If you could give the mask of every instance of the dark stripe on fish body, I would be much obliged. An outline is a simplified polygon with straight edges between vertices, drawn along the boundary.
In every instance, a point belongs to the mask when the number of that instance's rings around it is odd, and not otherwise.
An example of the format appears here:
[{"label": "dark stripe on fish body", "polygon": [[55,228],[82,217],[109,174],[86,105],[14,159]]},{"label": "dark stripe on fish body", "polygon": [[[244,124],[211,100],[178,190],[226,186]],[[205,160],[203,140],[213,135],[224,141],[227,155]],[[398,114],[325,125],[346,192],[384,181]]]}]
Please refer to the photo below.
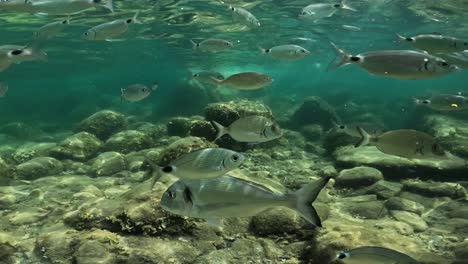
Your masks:
[{"label": "dark stripe on fish body", "polygon": [[193,205],[193,195],[190,189],[186,186],[186,188],[184,190],[183,195],[184,201],[185,203],[190,205],[191,208]]},{"label": "dark stripe on fish body", "polygon": [[429,72],[428,66],[429,60],[427,60],[426,62],[425,60],[424,67],[427,72],[428,70]]}]

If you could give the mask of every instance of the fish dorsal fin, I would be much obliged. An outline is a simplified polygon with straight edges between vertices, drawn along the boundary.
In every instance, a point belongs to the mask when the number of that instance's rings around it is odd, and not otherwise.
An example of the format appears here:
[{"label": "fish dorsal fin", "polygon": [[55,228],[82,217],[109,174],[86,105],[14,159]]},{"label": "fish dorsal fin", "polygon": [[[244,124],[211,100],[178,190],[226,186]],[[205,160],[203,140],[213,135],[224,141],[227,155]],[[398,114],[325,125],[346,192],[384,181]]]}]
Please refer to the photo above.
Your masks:
[{"label": "fish dorsal fin", "polygon": [[236,177],[228,175],[227,175],[223,177],[228,177],[233,178],[238,181],[241,181],[246,184],[262,190],[266,192],[272,193],[273,194],[274,192],[268,188],[263,185],[260,184],[256,182],[251,181]]}]

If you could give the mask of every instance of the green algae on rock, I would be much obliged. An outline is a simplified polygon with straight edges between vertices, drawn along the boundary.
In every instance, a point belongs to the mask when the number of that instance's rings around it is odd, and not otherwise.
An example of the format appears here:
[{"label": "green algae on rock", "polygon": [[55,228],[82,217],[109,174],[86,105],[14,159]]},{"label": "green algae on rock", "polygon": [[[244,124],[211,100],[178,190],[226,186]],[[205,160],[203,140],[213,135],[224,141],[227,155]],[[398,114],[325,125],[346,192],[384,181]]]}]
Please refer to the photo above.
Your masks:
[{"label": "green algae on rock", "polygon": [[124,115],[113,111],[108,110],[104,110],[96,113],[83,120],[76,129],[77,133],[82,131],[90,133],[94,135],[101,140],[107,140],[110,136],[127,128],[127,122]]}]

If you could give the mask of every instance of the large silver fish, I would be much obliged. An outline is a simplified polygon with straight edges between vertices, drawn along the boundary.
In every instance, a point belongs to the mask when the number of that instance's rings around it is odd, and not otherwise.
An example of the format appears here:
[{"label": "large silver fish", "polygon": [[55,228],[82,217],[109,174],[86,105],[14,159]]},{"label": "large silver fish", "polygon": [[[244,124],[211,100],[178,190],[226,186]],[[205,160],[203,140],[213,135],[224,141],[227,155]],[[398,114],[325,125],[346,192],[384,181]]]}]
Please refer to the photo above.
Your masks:
[{"label": "large silver fish", "polygon": [[413,158],[420,159],[443,159],[447,157],[446,153],[434,137],[423,132],[414,130],[404,129],[388,131],[376,136],[372,136],[358,126],[358,130],[361,135],[361,140],[356,145],[356,147],[364,146],[370,143],[375,146],[382,152],[391,155],[413,159]]},{"label": "large silver fish", "polygon": [[300,19],[305,19],[312,20],[316,21],[320,19],[333,16],[338,10],[343,9],[353,11],[357,11],[346,4],[346,0],[344,0],[340,3],[317,3],[311,4],[303,8],[300,13],[298,17]]},{"label": "large silver fish", "polygon": [[235,89],[242,90],[253,90],[260,89],[272,83],[273,79],[269,76],[261,73],[255,72],[242,72],[240,73],[234,74],[228,77],[223,80],[219,80],[215,78],[211,78],[217,83],[217,86],[224,86]]},{"label": "large silver fish", "polygon": [[245,9],[240,7],[236,7],[230,6],[229,9],[232,13],[232,16],[233,20],[245,26],[245,27],[254,28],[259,27],[262,25],[261,24],[255,16],[251,13]]},{"label": "large silver fish", "polygon": [[127,32],[130,24],[142,24],[138,19],[138,11],[132,18],[124,19],[120,19],[109,22],[104,23],[96,26],[83,33],[82,39],[91,40],[109,40],[122,34]]},{"label": "large silver fish", "polygon": [[347,251],[341,252],[337,254],[335,260],[339,260],[345,264],[419,264],[419,262],[407,255],[391,249],[380,247],[362,247]]},{"label": "large silver fish", "polygon": [[219,223],[220,218],[227,217],[246,217],[255,215],[270,208],[280,206],[289,208],[295,211],[313,225],[322,227],[320,218],[312,204],[320,192],[325,186],[330,178],[323,178],[305,186],[294,193],[288,194],[277,194],[258,184],[230,176],[222,176],[217,178],[192,180],[179,180],[167,189],[161,200],[161,207],[165,210],[174,214],[191,217],[205,219],[209,222],[214,223]]},{"label": "large silver fish", "polygon": [[282,132],[280,127],[274,122],[270,119],[265,117],[259,116],[248,116],[246,117],[240,118],[227,127],[225,127],[215,121],[211,121],[213,125],[217,131],[215,141],[224,135],[228,134],[235,140],[241,142],[258,143],[265,142],[273,140],[282,136]]},{"label": "large silver fish", "polygon": [[431,98],[422,100],[420,99],[414,99],[415,105],[426,106],[434,110],[441,111],[456,111],[468,109],[468,98],[464,96],[459,95],[441,94],[433,95]]},{"label": "large silver fish", "polygon": [[355,55],[351,55],[340,49],[336,45],[331,43],[337,55],[336,59],[330,64],[327,70],[331,70],[347,64],[354,64],[372,74],[385,77],[407,80],[411,80],[432,78],[442,76],[459,70],[458,66],[452,65],[442,59],[426,53],[409,50],[389,50],[373,51]]},{"label": "large silver fish", "polygon": [[411,37],[405,37],[398,34],[397,35],[400,42],[405,42],[418,49],[426,51],[433,54],[442,53],[447,53],[460,52],[468,49],[468,41],[459,39],[454,37],[446,36],[439,34],[424,34]]},{"label": "large silver fish", "polygon": [[205,148],[185,154],[173,161],[167,166],[163,167],[155,166],[153,163],[153,167],[157,170],[154,174],[152,185],[153,187],[157,179],[164,174],[170,174],[182,179],[191,179],[212,178],[224,175],[230,171],[237,168],[245,161],[245,157],[240,153],[230,150],[222,148]]},{"label": "large silver fish", "polygon": [[31,1],[33,9],[35,13],[58,14],[70,14],[79,13],[86,10],[100,6],[108,9],[112,12],[114,11],[113,6],[113,0],[52,0],[35,0]]}]

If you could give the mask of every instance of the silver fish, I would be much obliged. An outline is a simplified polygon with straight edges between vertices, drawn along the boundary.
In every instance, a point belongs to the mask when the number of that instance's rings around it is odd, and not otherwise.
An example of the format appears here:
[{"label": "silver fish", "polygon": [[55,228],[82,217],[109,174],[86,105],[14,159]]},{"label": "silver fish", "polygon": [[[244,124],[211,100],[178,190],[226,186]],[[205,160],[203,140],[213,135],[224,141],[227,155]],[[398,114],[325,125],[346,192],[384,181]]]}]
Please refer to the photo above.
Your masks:
[{"label": "silver fish", "polygon": [[105,23],[96,26],[83,33],[82,39],[91,40],[109,40],[124,33],[128,31],[129,24],[142,24],[138,19],[139,11],[132,18],[126,19],[120,19]]},{"label": "silver fish", "polygon": [[27,61],[43,61],[47,60],[47,54],[44,52],[34,47],[23,46],[15,45],[4,45],[0,47],[0,72],[8,69],[11,64],[15,63],[19,63]]},{"label": "silver fish", "polygon": [[466,51],[453,53],[447,54],[438,54],[440,57],[452,64],[456,65],[462,69],[467,69],[468,67],[468,50],[464,50]]},{"label": "silver fish", "polygon": [[221,73],[213,71],[200,71],[202,72],[192,73],[191,73],[189,78],[192,80],[194,80],[200,82],[201,84],[213,86],[217,86],[217,81],[216,81],[213,79],[220,80],[224,80],[224,76]]},{"label": "silver fish", "polygon": [[174,214],[191,217],[205,219],[209,222],[214,223],[219,223],[220,218],[227,217],[244,217],[253,216],[270,208],[279,206],[289,208],[294,210],[309,222],[315,226],[321,227],[321,220],[312,204],[320,192],[325,186],[330,178],[323,178],[305,186],[294,193],[288,194],[277,194],[258,184],[230,176],[223,176],[216,178],[192,180],[179,180],[167,189],[161,200],[161,207],[165,210]]},{"label": "silver fish", "polygon": [[247,27],[252,28],[260,27],[262,25],[261,24],[255,16],[251,13],[245,9],[240,7],[236,7],[230,6],[229,9],[232,13],[232,16],[233,20]]},{"label": "silver fish", "polygon": [[11,11],[14,12],[22,12],[33,13],[34,11],[33,7],[32,6],[32,2],[28,0],[1,0],[0,3],[0,11],[5,12]]},{"label": "silver fish", "polygon": [[270,141],[278,138],[282,136],[282,132],[280,127],[274,122],[270,119],[265,117],[259,116],[248,116],[246,117],[240,118],[227,127],[225,127],[215,121],[211,121],[217,132],[216,136],[215,141],[224,135],[228,134],[235,140],[241,142],[258,143]]},{"label": "silver fish", "polygon": [[355,55],[351,55],[338,48],[335,44],[331,43],[337,55],[336,59],[328,66],[327,71],[332,70],[344,65],[351,64],[355,64],[368,72],[375,75],[405,80],[411,80],[432,78],[442,76],[459,70],[458,66],[452,65],[438,57],[426,53],[409,50],[389,50],[373,51]]},{"label": "silver fish", "polygon": [[33,35],[34,39],[39,40],[47,40],[53,37],[64,30],[66,26],[70,24],[70,19],[65,19],[67,20],[58,21],[47,24],[43,26],[37,31],[33,33]]},{"label": "silver fish", "polygon": [[270,54],[273,58],[277,59],[290,60],[298,60],[304,58],[309,55],[310,55],[310,52],[306,49],[300,46],[296,45],[279,45],[268,49],[264,49],[260,47],[262,54]]},{"label": "silver fish", "polygon": [[333,16],[338,10],[343,9],[353,11],[357,11],[346,4],[346,0],[344,0],[340,3],[321,3],[311,4],[303,8],[298,16],[299,19],[305,19],[312,20],[316,21],[320,19]]},{"label": "silver fish", "polygon": [[2,82],[0,82],[0,98],[1,98],[5,97],[9,89],[8,85]]},{"label": "silver fish", "polygon": [[426,106],[434,110],[441,111],[456,111],[468,109],[468,98],[464,96],[458,95],[443,94],[439,94],[431,97],[432,98],[422,100],[420,99],[414,99],[415,104],[419,106]]},{"label": "silver fish", "polygon": [[108,9],[112,12],[114,12],[113,4],[113,0],[106,0],[103,6],[103,0],[33,0],[32,3],[32,7],[35,13],[58,14],[73,14],[82,12],[91,8],[94,8],[98,6],[102,6]]},{"label": "silver fish", "polygon": [[355,146],[357,147],[364,146],[370,143],[376,146],[378,150],[384,153],[410,159],[443,159],[448,155],[434,137],[423,132],[406,129],[394,130],[385,132],[377,136],[371,136],[359,126],[358,130],[361,135],[361,139]]},{"label": "silver fish", "polygon": [[195,50],[199,50],[205,52],[218,52],[226,50],[231,48],[235,46],[231,42],[221,39],[209,38],[211,39],[206,39],[198,43],[197,43],[192,40],[189,41],[192,43],[194,51]]},{"label": "silver fish", "polygon": [[236,89],[241,90],[253,90],[260,89],[272,83],[273,79],[267,75],[255,72],[243,72],[235,74],[228,77],[223,80],[219,80],[215,78],[211,78],[217,83],[217,86],[225,86]]},{"label": "silver fish", "polygon": [[142,84],[134,84],[130,85],[126,88],[121,88],[121,99],[124,100],[131,102],[137,102],[142,100],[149,96],[153,91],[157,89],[158,85],[157,83],[153,83],[152,88],[148,88],[148,87]]},{"label": "silver fish", "polygon": [[152,182],[153,187],[155,183],[163,174],[170,174],[182,179],[198,179],[218,177],[224,175],[230,171],[239,167],[245,160],[244,155],[234,151],[222,148],[206,148],[191,152],[182,156],[171,162],[168,166],[162,167],[152,164],[153,167],[157,169]]},{"label": "silver fish", "polygon": [[427,34],[419,35],[411,37],[406,37],[396,34],[400,42],[405,42],[418,49],[426,51],[433,54],[442,53],[447,53],[460,52],[468,49],[468,41],[459,39],[454,37],[446,36],[439,34]]},{"label": "silver fish", "polygon": [[419,264],[419,262],[407,255],[391,249],[380,247],[360,247],[352,250],[348,251],[341,252],[337,254],[335,260],[339,260],[345,264],[409,264]]}]

